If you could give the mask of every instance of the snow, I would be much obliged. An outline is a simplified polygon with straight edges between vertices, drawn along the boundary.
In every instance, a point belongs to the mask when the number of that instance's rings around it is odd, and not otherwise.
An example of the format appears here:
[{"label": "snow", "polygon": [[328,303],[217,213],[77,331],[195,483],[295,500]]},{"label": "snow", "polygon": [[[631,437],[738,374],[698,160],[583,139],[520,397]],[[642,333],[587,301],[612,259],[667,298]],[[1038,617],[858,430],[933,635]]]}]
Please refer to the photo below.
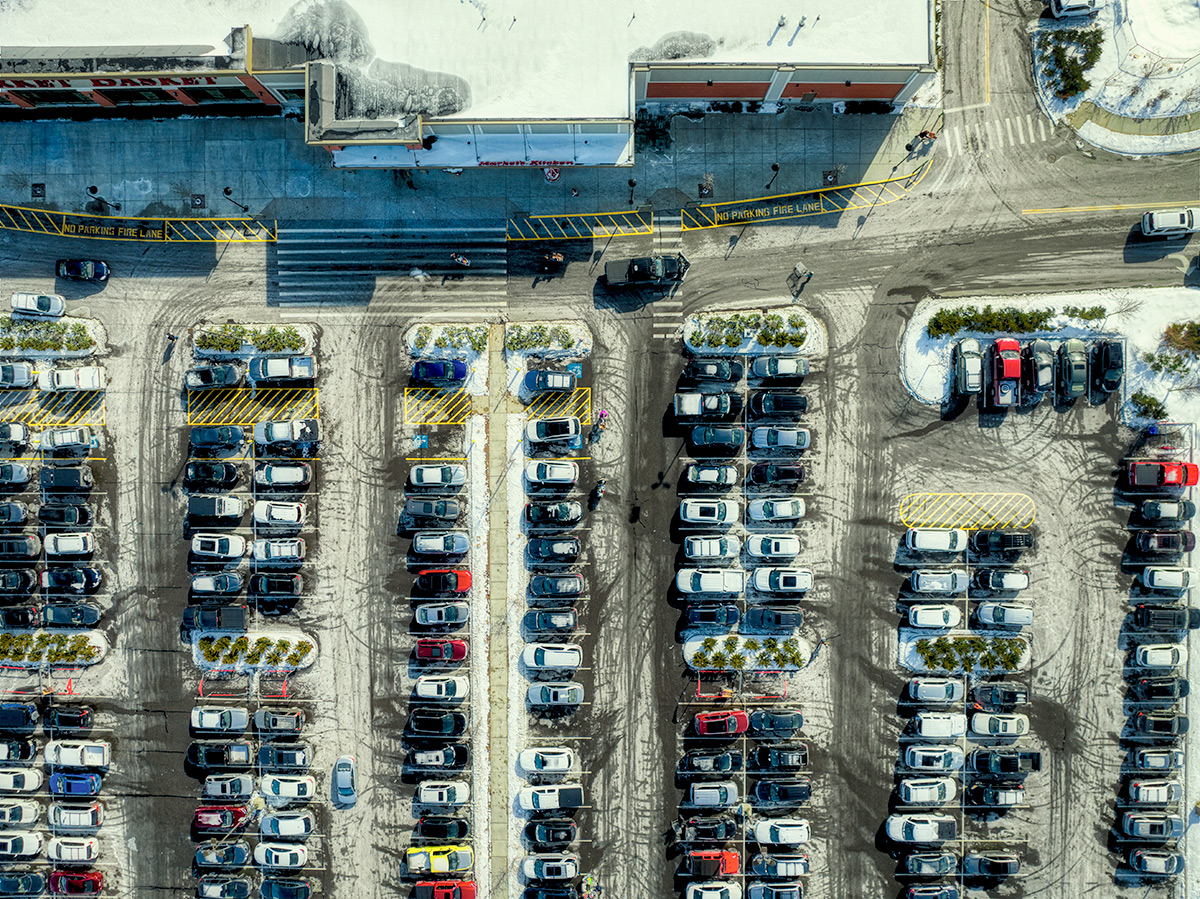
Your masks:
[{"label": "snow", "polygon": [[[258,673],[266,674],[283,673],[292,673],[311,667],[317,660],[319,649],[316,638],[297,629],[276,627],[268,629],[258,629],[242,633],[223,631],[193,631],[191,643],[193,664],[200,670],[202,676],[218,672],[226,676],[231,672],[242,675]],[[244,657],[231,665],[222,661],[210,662],[205,659],[199,647],[199,641],[205,637],[216,639],[229,636],[233,641],[245,636],[251,648],[259,638],[267,638],[277,642],[284,640],[290,641],[289,653],[301,642],[308,642],[313,647],[299,664],[293,665],[286,661],[287,653],[281,663],[268,664],[264,658],[261,664],[251,665],[245,662]]]},{"label": "snow", "polygon": [[[824,325],[804,308],[794,304],[790,299],[780,299],[781,305],[763,305],[760,300],[754,308],[715,310],[687,316],[682,327],[687,348],[696,355],[710,356],[755,354],[762,355],[778,354],[803,356],[813,358],[824,356],[828,348],[828,340]],[[788,346],[782,347],[760,345],[752,335],[736,348],[699,346],[693,346],[689,339],[691,334],[702,327],[704,322],[712,318],[727,318],[736,314],[747,315],[756,313],[775,314],[783,317],[785,330],[790,330],[787,323],[790,316],[796,315],[801,318],[806,335],[805,341],[801,347]]]},{"label": "snow", "polygon": [[[906,670],[919,673],[932,673],[916,652],[915,644],[921,639],[934,640],[942,636],[952,639],[963,637],[1000,638],[1016,638],[1025,639],[1019,632],[998,630],[973,630],[969,632],[953,632],[913,629],[901,627],[899,635],[898,654],[898,664]],[[1026,639],[1026,650],[1016,671],[1024,671],[1030,667],[1032,656]],[[969,677],[981,677],[988,673],[986,669],[976,669]],[[959,667],[947,675],[961,675],[966,673]],[[947,674],[944,669],[937,669],[937,674]]]},{"label": "snow", "polygon": [[[532,327],[543,326],[550,331],[556,328],[561,328],[567,331],[574,340],[572,347],[564,348],[556,342],[552,347],[537,347],[529,349],[506,349],[506,365],[510,366],[514,364],[520,366],[525,359],[552,359],[559,362],[582,359],[591,353],[593,345],[593,338],[590,329],[581,320],[557,320],[550,321],[526,322],[506,325],[506,343],[510,332],[519,333],[515,329],[520,328],[524,333],[528,333]],[[516,394],[519,388],[519,380],[515,385],[510,376],[510,392]]]},{"label": "snow", "polygon": [[419,103],[427,92],[437,91],[440,106],[458,109],[458,118],[622,118],[630,115],[630,62],[754,64],[929,64],[932,52],[930,5],[926,0],[810,0],[801,11],[783,8],[770,0],[745,0],[732,17],[724,0],[611,0],[605,3],[571,4],[568,13],[553,15],[543,0],[463,0],[430,4],[389,0],[353,0],[343,5],[307,0],[208,0],[201,4],[177,0],[159,0],[147,15],[144,4],[133,0],[27,0],[4,6],[5,45],[68,46],[174,45],[206,42],[224,54],[224,40],[232,28],[247,23],[258,37],[299,37],[364,73],[373,63],[389,75],[380,92],[407,95]]},{"label": "snow", "polygon": [[[448,329],[466,328],[471,330],[480,329],[486,334],[489,326],[473,323],[441,322],[436,324],[414,325],[404,335],[404,345],[413,359],[452,359],[465,361],[468,367],[468,375],[463,387],[471,396],[483,396],[488,394],[488,362],[487,351],[477,352],[468,343],[458,348],[449,346],[441,348],[435,346],[436,341]],[[416,335],[422,327],[429,327],[430,333],[426,346],[418,350],[415,346]]]},{"label": "snow", "polygon": [[[1061,100],[1051,93],[1042,65],[1035,64],[1037,92],[1041,106],[1057,122],[1061,122],[1085,101],[1126,118],[1147,119],[1183,116],[1200,110],[1200,3],[1196,0],[1138,0],[1134,3],[1109,0],[1090,23],[1085,19],[1046,20],[1032,32],[1035,59],[1039,58],[1038,35],[1063,29],[1099,27],[1104,38],[1101,58],[1086,75],[1092,87],[1069,100]],[[1148,154],[1183,151],[1200,147],[1200,131],[1182,132],[1175,129],[1163,136],[1127,134],[1090,123],[1077,132],[1086,140],[1105,149],[1126,154]]]},{"label": "snow", "polygon": [[1088,341],[1105,336],[1124,336],[1127,340],[1125,357],[1126,371],[1123,387],[1122,420],[1135,427],[1141,424],[1127,398],[1141,390],[1165,402],[1169,419],[1182,422],[1200,422],[1200,391],[1190,389],[1196,378],[1155,372],[1143,360],[1146,354],[1159,352],[1162,334],[1168,324],[1197,318],[1196,290],[1181,287],[1002,297],[964,297],[953,302],[923,301],[916,308],[901,342],[901,377],[908,392],[920,402],[939,406],[951,397],[950,365],[953,345],[966,336],[976,336],[984,346],[997,335],[967,332],[934,340],[925,335],[925,326],[937,309],[970,306],[1013,307],[1017,309],[1079,307],[1104,306],[1108,312],[1107,318],[1091,324],[1059,314],[1053,321],[1058,330],[1019,335],[1021,342],[1040,336],[1055,342],[1074,336]]},{"label": "snow", "polygon": [[[525,461],[523,440],[526,416],[523,412],[506,415],[506,445],[509,475],[505,481],[508,522],[508,575],[507,594],[509,599],[507,613],[508,642],[512,649],[508,656],[508,747],[511,769],[507,784],[509,809],[517,809],[517,795],[523,784],[516,765],[517,755],[528,745],[529,715],[526,706],[526,695],[529,683],[520,669],[521,625],[526,609],[525,597],[528,581],[525,558],[527,540],[520,530],[526,497],[521,474]],[[508,857],[510,865],[527,854],[520,837],[519,821],[515,820],[508,833]],[[516,354],[507,354],[508,389],[514,396],[519,387],[524,368]]]}]

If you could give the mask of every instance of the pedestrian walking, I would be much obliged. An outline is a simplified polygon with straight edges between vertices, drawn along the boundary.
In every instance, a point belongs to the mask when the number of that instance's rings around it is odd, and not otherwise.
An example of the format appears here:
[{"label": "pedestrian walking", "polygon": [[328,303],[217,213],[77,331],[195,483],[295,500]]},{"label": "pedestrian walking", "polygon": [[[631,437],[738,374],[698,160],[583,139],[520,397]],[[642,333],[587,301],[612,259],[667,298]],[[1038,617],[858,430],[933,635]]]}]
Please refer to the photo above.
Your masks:
[{"label": "pedestrian walking", "polygon": [[168,332],[167,334],[167,338],[170,343],[174,343],[178,340],[178,336],[176,334]]},{"label": "pedestrian walking", "polygon": [[462,254],[452,253],[450,258],[457,264],[469,268],[470,264],[468,257]]},{"label": "pedestrian walking", "polygon": [[578,189],[572,188],[571,191],[571,196],[576,198],[580,195]]},{"label": "pedestrian walking", "polygon": [[934,142],[937,138],[936,133],[930,130],[919,132],[918,138],[930,142]]}]

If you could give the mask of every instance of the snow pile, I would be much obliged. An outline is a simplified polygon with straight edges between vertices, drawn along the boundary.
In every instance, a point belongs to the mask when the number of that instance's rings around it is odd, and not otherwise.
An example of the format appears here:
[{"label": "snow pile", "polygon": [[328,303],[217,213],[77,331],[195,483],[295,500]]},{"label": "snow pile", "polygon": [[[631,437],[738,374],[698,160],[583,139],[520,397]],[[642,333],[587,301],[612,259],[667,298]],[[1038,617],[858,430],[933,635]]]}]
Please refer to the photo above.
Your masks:
[{"label": "snow pile", "polygon": [[[811,358],[825,355],[828,347],[827,337],[823,324],[802,307],[784,301],[787,305],[756,309],[714,311],[686,316],[683,327],[684,341],[689,351],[696,355],[706,356],[762,354],[804,355]],[[705,334],[716,321],[751,318],[760,322],[763,316],[777,316],[782,320],[777,329],[784,334],[804,332],[805,338],[801,346],[786,345],[782,346],[759,344],[761,324],[748,327],[741,332],[742,342],[732,347],[727,345],[711,346],[697,336]]]},{"label": "snow pile", "polygon": [[1061,314],[1052,319],[1056,330],[1017,335],[1022,342],[1041,336],[1056,342],[1073,336],[1090,341],[1103,336],[1124,335],[1126,341],[1123,421],[1136,427],[1140,422],[1128,398],[1142,391],[1166,403],[1168,417],[1177,421],[1200,422],[1200,392],[1192,389],[1197,376],[1155,372],[1144,358],[1159,352],[1162,335],[1168,324],[1197,319],[1196,291],[1186,288],[1157,288],[1149,289],[1006,297],[963,298],[954,302],[924,301],[917,306],[901,343],[901,376],[906,389],[919,401],[936,406],[951,399],[951,363],[953,346],[964,337],[973,336],[985,343],[1001,335],[966,332],[933,340],[926,335],[926,325],[937,310],[973,306],[1013,307],[1017,309],[1052,308],[1059,312],[1067,306],[1084,307],[1103,306],[1107,313],[1103,319],[1090,323]]}]

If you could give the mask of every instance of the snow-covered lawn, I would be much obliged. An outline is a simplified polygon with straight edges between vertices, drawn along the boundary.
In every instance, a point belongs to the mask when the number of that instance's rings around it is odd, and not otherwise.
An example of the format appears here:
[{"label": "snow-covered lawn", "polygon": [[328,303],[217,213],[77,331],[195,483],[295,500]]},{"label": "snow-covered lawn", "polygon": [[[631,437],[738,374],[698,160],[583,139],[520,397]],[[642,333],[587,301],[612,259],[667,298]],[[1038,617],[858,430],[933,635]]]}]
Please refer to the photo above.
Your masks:
[{"label": "snow-covered lawn", "polygon": [[[1073,336],[1089,341],[1104,336],[1126,337],[1126,375],[1122,389],[1122,419],[1134,427],[1144,423],[1134,411],[1128,397],[1142,391],[1166,403],[1168,418],[1175,421],[1200,422],[1200,377],[1155,372],[1144,359],[1146,355],[1159,352],[1163,332],[1170,323],[1200,319],[1197,291],[1183,287],[1010,297],[980,297],[946,301],[922,301],[908,324],[901,346],[901,376],[906,388],[919,401],[938,406],[951,398],[951,358],[953,346],[964,337],[973,336],[985,343],[1002,334],[963,332],[952,337],[928,338],[925,328],[935,311],[966,306],[1027,309],[1053,308],[1059,314],[1066,307],[1105,307],[1105,318],[1090,323],[1060,314],[1052,320],[1056,330],[1017,335],[1022,342],[1041,336],[1055,343]],[[1191,366],[1200,375],[1200,366]]]}]

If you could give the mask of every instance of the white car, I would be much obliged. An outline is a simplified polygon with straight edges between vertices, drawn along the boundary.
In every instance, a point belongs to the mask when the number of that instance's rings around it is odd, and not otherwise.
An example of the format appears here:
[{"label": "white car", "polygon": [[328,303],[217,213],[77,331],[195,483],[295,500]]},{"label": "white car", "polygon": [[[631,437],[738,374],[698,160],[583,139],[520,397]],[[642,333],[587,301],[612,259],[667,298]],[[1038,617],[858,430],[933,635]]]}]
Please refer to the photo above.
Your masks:
[{"label": "white car", "polygon": [[45,430],[41,435],[41,447],[51,450],[59,450],[72,449],[77,450],[90,449],[93,443],[93,436],[91,430],[86,427],[74,427],[70,428],[60,428]]},{"label": "white car", "polygon": [[40,833],[28,832],[0,831],[0,860],[23,859],[34,858],[41,854],[44,843],[44,838]]},{"label": "white car", "polygon": [[284,420],[261,421],[254,425],[253,433],[255,444],[266,446],[277,444],[314,444],[320,440],[320,428],[318,419],[286,419]]},{"label": "white car", "polygon": [[106,369],[100,366],[84,366],[86,367],[60,369],[54,368],[38,371],[37,382],[40,390],[48,392],[82,392],[103,390],[106,385]]},{"label": "white car", "polygon": [[469,681],[465,676],[424,675],[418,678],[415,687],[416,695],[422,699],[438,701],[456,701],[464,699],[469,693]]},{"label": "white car", "polygon": [[251,558],[258,562],[290,562],[304,560],[306,548],[303,538],[280,538],[278,539],[256,539],[252,545]]},{"label": "white car", "polygon": [[962,620],[962,614],[959,608],[953,605],[938,604],[934,605],[912,605],[908,611],[908,622],[912,627],[932,629],[950,629],[958,626]]},{"label": "white car", "polygon": [[930,777],[926,778],[904,778],[896,789],[902,803],[912,805],[941,805],[954,800],[957,794],[956,781],[950,777]]},{"label": "white car", "polygon": [[577,783],[565,783],[555,785],[522,787],[518,793],[518,804],[524,811],[543,812],[576,807],[582,804],[584,793],[582,786]]},{"label": "white car", "polygon": [[1024,604],[1010,603],[984,602],[977,607],[977,614],[981,623],[1002,627],[1016,628],[1032,625],[1034,613],[1033,608]]},{"label": "white car", "polygon": [[774,818],[757,821],[751,831],[754,841],[761,845],[799,845],[808,842],[811,838],[811,829],[809,823],[806,819],[793,818]]},{"label": "white car", "polygon": [[306,840],[313,832],[315,828],[315,815],[308,810],[274,812],[263,817],[260,822],[260,835],[265,839],[291,840]]},{"label": "white car", "polygon": [[909,696],[913,701],[925,703],[940,704],[947,704],[961,701],[965,695],[965,687],[962,681],[948,678],[930,678],[916,677],[909,680],[908,690]]},{"label": "white car", "polygon": [[1147,749],[1137,751],[1135,755],[1135,765],[1139,770],[1160,771],[1168,771],[1182,769],[1185,763],[1185,757],[1183,751],[1179,749]]},{"label": "white car", "polygon": [[469,551],[469,534],[465,531],[424,531],[413,534],[412,551],[419,555],[447,556],[464,555]]},{"label": "white car", "polygon": [[575,757],[572,749],[564,747],[532,747],[522,751],[518,757],[518,763],[521,769],[527,773],[548,774],[560,774],[569,772],[574,766]]},{"label": "white car", "polygon": [[446,626],[465,623],[469,617],[469,603],[462,601],[442,603],[424,603],[418,606],[414,613],[414,620],[418,625],[432,627]]},{"label": "white car", "polygon": [[1132,780],[1129,784],[1129,795],[1132,802],[1145,805],[1166,805],[1181,801],[1183,794],[1182,784],[1176,780]]},{"label": "white car", "polygon": [[418,785],[417,802],[426,805],[449,806],[459,806],[464,805],[470,801],[471,792],[469,783],[465,781],[425,781]]},{"label": "white car", "polygon": [[44,543],[45,552],[47,556],[75,556],[91,554],[96,546],[92,532],[66,532],[68,533],[47,534]]},{"label": "white car", "polygon": [[968,537],[965,530],[957,528],[937,528],[922,527],[909,529],[905,538],[906,545],[910,550],[920,552],[953,553],[960,552],[966,548]]},{"label": "white car", "polygon": [[231,534],[200,533],[193,536],[191,544],[191,550],[194,555],[203,557],[229,560],[239,558],[245,554],[247,542],[243,536]]},{"label": "white car", "polygon": [[809,363],[807,359],[802,357],[772,356],[762,356],[753,359],[750,366],[750,374],[756,378],[798,378],[807,376],[809,372]]},{"label": "white car", "polygon": [[678,571],[676,577],[676,586],[680,592],[689,594],[707,593],[741,594],[745,587],[745,571],[711,568],[683,568]]},{"label": "white car", "polygon": [[1149,566],[1143,569],[1141,577],[1144,586],[1150,590],[1178,593],[1190,589],[1194,576],[1191,569],[1180,567]]},{"label": "white car", "polygon": [[0,365],[0,388],[29,388],[38,382],[38,374],[30,363],[24,362],[13,362]]},{"label": "white car", "polygon": [[50,740],[44,748],[44,760],[46,765],[55,768],[107,768],[110,762],[111,748],[109,742],[99,741]]},{"label": "white car", "polygon": [[534,670],[575,670],[582,665],[583,657],[581,645],[573,644],[531,643],[525,647],[521,657],[523,664],[528,668]]},{"label": "white car", "polygon": [[580,863],[579,856],[573,853],[540,853],[526,856],[522,861],[521,872],[525,879],[533,881],[564,881],[576,879],[580,872]]},{"label": "white car", "polygon": [[811,445],[811,435],[809,430],[805,428],[799,428],[768,426],[754,428],[751,434],[751,443],[754,448],[761,449],[805,450]]},{"label": "white car", "polygon": [[[86,804],[66,804],[55,802],[49,807],[48,820],[51,829],[60,832],[88,832],[98,829],[104,821],[104,811],[102,806],[97,800]],[[21,803],[34,806],[34,821],[36,819],[38,811],[35,803]]]},{"label": "white car", "polygon": [[311,479],[311,469],[307,463],[300,462],[296,463],[272,463],[261,466],[255,471],[254,478],[256,484],[263,487],[299,487],[308,484]]},{"label": "white car", "polygon": [[[36,802],[29,800],[9,800],[0,803],[0,827],[15,827],[22,828],[36,826],[41,813],[41,806]],[[57,805],[51,805],[51,816],[53,819],[53,813]],[[55,826],[52,819],[50,825]]]},{"label": "white car", "polygon": [[[249,774],[224,775],[207,775],[202,790],[202,796],[207,799],[241,800],[248,799],[254,791],[254,784],[253,779]],[[266,787],[264,777],[264,792]]]},{"label": "white car", "polygon": [[810,569],[767,567],[762,567],[754,570],[752,578],[752,584],[755,590],[762,592],[783,594],[792,593],[803,593],[811,589],[814,583],[813,573]]},{"label": "white car", "polygon": [[569,486],[575,484],[578,478],[579,471],[576,463],[571,461],[533,461],[526,464],[525,473],[531,486]]},{"label": "white car", "polygon": [[66,305],[65,300],[62,296],[51,294],[47,295],[41,294],[20,292],[11,294],[11,308],[13,313],[33,317],[51,319],[60,317],[64,314]]},{"label": "white car", "polygon": [[408,480],[411,486],[421,488],[455,488],[463,486],[466,480],[466,466],[459,464],[447,464],[441,465],[426,464],[414,466],[410,471]]},{"label": "white car", "polygon": [[1188,656],[1187,647],[1181,644],[1145,644],[1137,647],[1135,653],[1136,664],[1140,667],[1160,669],[1168,669],[1178,667],[1186,664]]},{"label": "white car", "polygon": [[44,779],[41,771],[34,769],[19,769],[8,768],[0,770],[0,794],[7,793],[29,793],[36,792],[42,785]]},{"label": "white car", "polygon": [[687,885],[684,899],[742,899],[743,893],[741,885],[732,882],[718,881],[692,882]]},{"label": "white car", "polygon": [[307,848],[303,845],[282,843],[260,842],[254,847],[253,856],[255,864],[263,868],[280,869],[297,869],[302,868],[306,865],[308,858]]},{"label": "white car", "polygon": [[948,569],[923,569],[914,571],[910,577],[910,585],[913,591],[920,593],[947,594],[957,594],[963,592],[967,587],[969,579],[966,570]]},{"label": "white car", "polygon": [[966,716],[960,713],[938,712],[919,712],[914,718],[914,730],[917,736],[930,739],[956,739],[966,734],[967,726]]},{"label": "white car", "polygon": [[739,802],[740,798],[737,784],[732,781],[722,781],[709,783],[693,783],[688,794],[688,801],[693,805],[699,807],[718,807],[725,808],[736,806]]},{"label": "white car", "polygon": [[[1193,207],[1180,209],[1151,211],[1144,213],[1141,220],[1141,232],[1145,237],[1181,238],[1200,230],[1200,208]],[[1057,0],[1061,5],[1065,3],[1073,7],[1080,5],[1070,0]],[[1093,5],[1097,0],[1090,0]]]},{"label": "white car", "polygon": [[582,685],[576,682],[563,682],[555,681],[534,683],[528,688],[527,695],[528,701],[535,706],[567,707],[578,706],[584,702],[584,689]]},{"label": "white car", "polygon": [[94,837],[56,837],[50,840],[46,848],[47,856],[50,861],[67,865],[87,865],[97,860],[100,854],[98,839]]},{"label": "white car", "polygon": [[28,443],[29,439],[29,430],[25,425],[17,422],[7,421],[9,422],[0,422],[0,443],[16,445],[19,446]]},{"label": "white car", "polygon": [[1029,718],[1024,714],[990,713],[977,712],[970,717],[970,728],[973,734],[995,737],[1015,737],[1029,733],[1030,723]]},{"label": "white car", "polygon": [[739,474],[736,466],[729,465],[692,463],[688,465],[685,474],[685,478],[689,483],[705,487],[713,487],[730,486],[738,482]]},{"label": "white car", "polygon": [[746,547],[750,555],[759,558],[773,559],[794,557],[799,553],[801,548],[799,538],[792,535],[784,535],[780,536],[753,536],[747,540]]},{"label": "white car", "polygon": [[1050,0],[1050,12],[1056,18],[1090,15],[1099,9],[1101,0]]},{"label": "white car", "polygon": [[529,422],[526,428],[526,437],[531,444],[556,443],[577,438],[582,432],[581,421],[576,417],[550,418],[535,419]]},{"label": "white car", "polygon": [[753,521],[772,522],[791,520],[803,518],[806,513],[806,505],[804,499],[788,499],[784,500],[756,500],[751,502],[748,507],[749,516]]},{"label": "white car", "polygon": [[685,557],[694,561],[724,560],[737,558],[741,550],[741,543],[736,537],[728,536],[714,537],[690,536],[684,539],[683,548]]},{"label": "white car", "polygon": [[924,771],[953,771],[962,769],[965,762],[965,756],[963,750],[957,746],[914,744],[906,747],[904,755],[904,763],[910,769]]},{"label": "white car", "polygon": [[730,525],[740,521],[741,513],[738,503],[728,500],[705,500],[689,499],[681,501],[679,509],[680,518],[683,523],[701,525]]},{"label": "white car", "polygon": [[253,518],[256,524],[269,527],[280,527],[297,528],[304,525],[306,518],[306,507],[304,503],[294,502],[277,502],[265,500],[259,500],[254,503],[253,510]]},{"label": "white car", "polygon": [[957,838],[957,822],[954,817],[947,815],[895,814],[887,816],[886,829],[888,837],[897,842],[912,843],[936,843]]},{"label": "white car", "polygon": [[292,800],[305,800],[313,798],[316,792],[316,780],[311,776],[279,775],[270,774],[262,777],[259,785],[260,791],[271,804],[284,804]]}]

